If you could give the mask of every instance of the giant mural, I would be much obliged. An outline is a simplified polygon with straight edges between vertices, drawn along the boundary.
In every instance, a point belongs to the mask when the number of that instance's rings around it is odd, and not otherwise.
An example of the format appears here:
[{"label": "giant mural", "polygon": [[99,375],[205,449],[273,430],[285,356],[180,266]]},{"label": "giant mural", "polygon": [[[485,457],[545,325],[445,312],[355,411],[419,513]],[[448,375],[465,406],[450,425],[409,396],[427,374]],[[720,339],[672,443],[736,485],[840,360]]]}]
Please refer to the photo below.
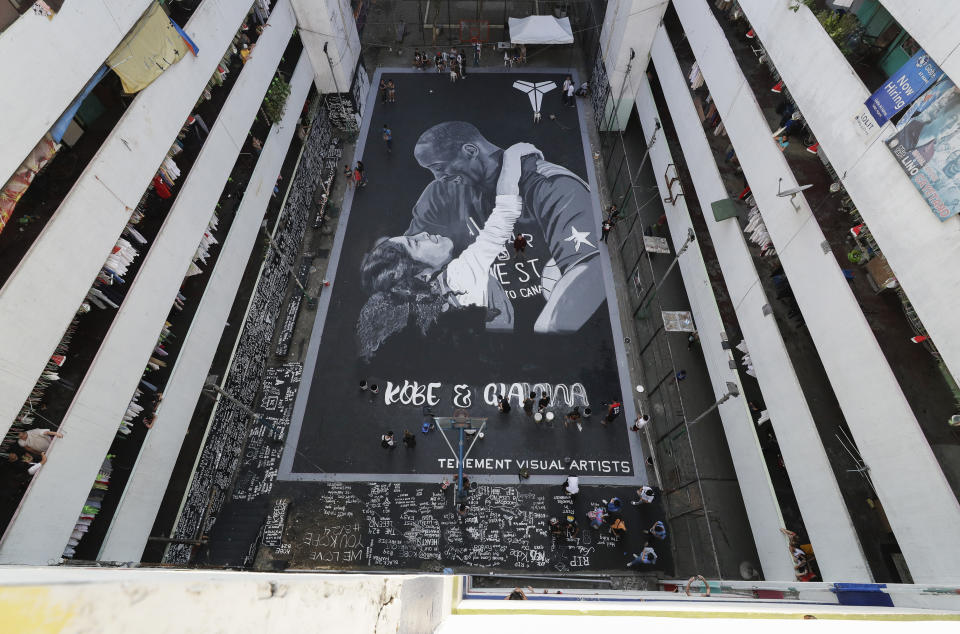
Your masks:
[{"label": "giant mural", "polygon": [[[632,475],[633,469],[623,418],[603,425],[608,406],[621,398],[598,242],[599,211],[591,198],[576,107],[561,102],[560,78],[516,73],[471,75],[454,84],[433,73],[395,74],[396,102],[377,100],[362,151],[367,183],[354,191],[327,313],[321,316],[313,336],[321,338],[304,415],[293,449],[293,473],[446,473],[457,466],[448,445],[423,423],[458,410],[489,419],[482,439],[474,448],[466,465],[474,473],[561,474],[571,470],[593,475]],[[396,435],[396,449],[382,448],[378,439],[389,430]],[[405,429],[416,435],[416,446],[409,449],[400,442]]]}]

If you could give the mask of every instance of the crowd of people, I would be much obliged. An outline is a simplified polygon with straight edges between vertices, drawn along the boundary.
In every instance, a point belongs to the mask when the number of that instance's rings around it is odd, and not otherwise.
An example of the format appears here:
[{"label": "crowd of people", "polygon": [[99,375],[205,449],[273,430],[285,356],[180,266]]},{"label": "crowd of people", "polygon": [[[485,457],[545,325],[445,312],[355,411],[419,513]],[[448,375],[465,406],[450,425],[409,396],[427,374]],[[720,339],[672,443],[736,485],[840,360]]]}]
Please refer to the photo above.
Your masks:
[{"label": "crowd of people", "polygon": [[[590,528],[599,531],[605,529],[617,540],[624,538],[628,531],[627,524],[624,514],[624,502],[618,497],[613,497],[608,500],[601,500],[600,504],[593,505],[586,515]],[[652,544],[666,539],[667,531],[663,521],[657,520],[643,532],[646,540],[640,553],[634,553],[633,558],[626,566],[631,568],[638,565],[654,565],[658,557]],[[561,518],[553,517],[549,519],[549,533],[556,538],[575,539],[580,533],[580,528],[574,514],[567,514]],[[656,497],[652,487],[645,485],[636,490],[636,499],[629,502],[633,506],[640,506],[652,503]],[[561,487],[563,492],[575,501],[580,489],[578,476],[571,475],[567,477]]]},{"label": "crowd of people", "polygon": [[[422,52],[418,49],[414,51],[413,67],[422,70],[434,69],[438,73],[449,72],[451,83],[466,77],[467,72],[467,55],[463,48],[452,47],[448,49],[437,50],[432,56],[426,51]],[[476,44],[474,50],[474,65],[479,64],[479,58],[480,44]]]}]

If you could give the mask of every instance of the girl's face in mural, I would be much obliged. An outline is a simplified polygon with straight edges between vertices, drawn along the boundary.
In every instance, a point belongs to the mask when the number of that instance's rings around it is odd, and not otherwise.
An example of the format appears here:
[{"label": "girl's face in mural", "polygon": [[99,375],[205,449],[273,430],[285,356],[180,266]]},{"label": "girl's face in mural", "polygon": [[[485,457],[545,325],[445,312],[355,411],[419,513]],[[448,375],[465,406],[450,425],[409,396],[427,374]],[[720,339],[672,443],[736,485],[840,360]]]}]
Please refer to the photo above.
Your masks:
[{"label": "girl's face in mural", "polygon": [[413,259],[426,265],[434,270],[438,270],[452,260],[454,246],[452,240],[444,236],[422,232],[415,235],[394,237],[389,240],[398,244],[404,248]]}]

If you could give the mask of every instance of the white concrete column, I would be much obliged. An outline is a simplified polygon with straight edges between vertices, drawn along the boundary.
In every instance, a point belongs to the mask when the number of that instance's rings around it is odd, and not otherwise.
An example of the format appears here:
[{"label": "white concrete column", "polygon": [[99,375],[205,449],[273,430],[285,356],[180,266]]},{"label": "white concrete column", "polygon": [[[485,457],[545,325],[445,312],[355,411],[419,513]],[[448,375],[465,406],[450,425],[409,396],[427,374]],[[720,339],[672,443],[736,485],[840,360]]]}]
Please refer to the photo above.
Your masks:
[{"label": "white concrete column", "polygon": [[[626,126],[633,104],[633,95],[631,90],[625,87],[628,77],[635,82],[644,72],[650,60],[650,47],[667,5],[668,0],[612,0],[607,7],[601,34],[600,45],[610,87],[610,100],[607,106],[605,121],[610,121],[609,129],[623,130]],[[617,110],[616,117],[611,116],[613,108]]]},{"label": "white concrete column", "polygon": [[[22,563],[40,565],[58,561],[107,452],[117,434],[118,426],[154,349],[156,341],[240,151],[292,33],[295,20],[288,0],[281,0],[275,5],[267,27],[249,61],[243,66],[189,174],[179,186],[176,199],[133,281],[92,363],[59,427],[64,437],[53,442],[45,465],[34,477],[0,544],[0,563]],[[245,5],[230,3],[233,14],[215,16],[210,32],[220,35],[219,42],[209,41],[210,54],[219,61],[246,12]],[[192,107],[195,92],[176,95]],[[155,480],[154,485],[162,490],[164,482]]]},{"label": "white concrete column", "polygon": [[[822,249],[825,237],[802,192],[794,199],[778,196],[778,182],[782,177],[784,189],[799,185],[776,141],[737,60],[706,1],[690,1],[674,5],[761,212],[836,397],[913,576],[917,582],[948,583],[960,581],[960,549],[956,548],[956,536],[960,531],[960,507],[833,253]],[[850,88],[849,65],[830,65],[819,57],[816,33],[802,31],[803,21],[787,27],[786,5],[744,0],[741,5],[760,7],[754,27],[765,44],[794,39],[792,64],[785,55],[771,58],[794,71],[780,70],[805,115],[810,96],[802,97],[808,88],[814,94],[835,91],[844,96]],[[879,207],[891,205],[882,198],[907,182],[902,173],[888,174],[889,180],[870,174]],[[904,209],[890,209],[899,219],[899,240],[912,240],[913,220],[905,232]],[[828,137],[830,129],[847,132],[853,124],[840,116],[821,128]],[[910,257],[920,260],[932,258],[932,254],[914,250]],[[888,154],[877,165],[894,160],[884,147],[876,143],[872,147]],[[822,45],[829,55],[838,49],[827,39]],[[860,207],[872,229],[867,210]],[[934,264],[947,271],[944,261]],[[862,140],[850,149],[863,148]],[[815,75],[817,87],[808,84]],[[803,78],[791,85],[791,77]],[[954,286],[958,277],[951,271]],[[790,32],[790,38],[777,37]]]},{"label": "white concrete column", "polygon": [[[755,430],[745,396],[729,400],[718,409],[762,570],[765,580],[793,581],[795,576],[792,560],[780,530],[784,525],[777,498]],[[727,393],[727,382],[736,383],[742,396],[744,392],[738,371],[728,365],[734,356],[721,345],[726,337],[722,319],[699,244],[693,243],[679,261],[679,267],[698,331],[715,398],[719,399]],[[693,226],[685,196],[676,198],[676,203],[665,207],[669,220],[668,224],[675,251],[681,248]],[[659,117],[647,79],[641,75],[636,96],[637,110],[646,138],[651,139]],[[661,128],[650,150],[650,161],[655,174],[663,174],[675,162]],[[663,179],[657,178],[661,198],[671,196]],[[690,429],[692,435],[696,433],[702,422]]]},{"label": "white concrete column", "polygon": [[81,2],[66,2],[53,20],[28,12],[15,21],[0,36],[0,97],[0,173],[0,185],[5,182],[62,114],[153,0],[125,0],[121,2],[104,0],[85,0]]},{"label": "white concrete column", "polygon": [[102,561],[139,562],[165,493],[164,483],[169,481],[211,363],[217,349],[248,258],[260,232],[260,225],[272,196],[273,188],[289,149],[299,116],[315,74],[304,51],[290,80],[291,90],[283,120],[271,129],[228,234],[222,246],[208,284],[172,369],[154,425],[148,433],[129,479],[98,557]]},{"label": "white concrete column", "polygon": [[[184,29],[200,46],[199,56],[189,54],[167,70],[135,98],[0,291],[0,432],[6,433],[24,403],[138,203],[204,89],[250,7],[232,0],[203,0]],[[24,324],[29,324],[30,337],[23,336]]]},{"label": "white concrete column", "polygon": [[322,93],[345,93],[350,91],[354,71],[360,54],[361,48],[355,21],[349,0],[291,0],[296,15],[298,27],[304,47],[308,53],[315,73],[315,84]]},{"label": "white concrete column", "polygon": [[[654,42],[653,57],[661,87],[683,150],[684,161],[692,179],[738,321],[750,354],[798,505],[824,578],[831,581],[870,582],[872,577],[849,514],[776,321],[762,310],[768,302],[739,222],[729,219],[718,222],[713,216],[710,204],[729,197],[689,92],[686,74],[688,69],[681,69],[666,31],[661,28]],[[763,525],[756,526],[752,515],[750,520],[758,550],[775,548],[777,553],[788,553],[786,542],[778,527],[762,516]],[[656,109],[645,80],[638,95],[638,109],[645,124],[649,117],[645,111]],[[745,483],[738,470],[738,479],[746,501],[750,483]],[[731,452],[742,451],[727,434]],[[755,445],[756,436],[751,419],[749,440]],[[794,579],[792,563],[788,572],[781,579]],[[775,579],[764,565],[765,579]]]}]

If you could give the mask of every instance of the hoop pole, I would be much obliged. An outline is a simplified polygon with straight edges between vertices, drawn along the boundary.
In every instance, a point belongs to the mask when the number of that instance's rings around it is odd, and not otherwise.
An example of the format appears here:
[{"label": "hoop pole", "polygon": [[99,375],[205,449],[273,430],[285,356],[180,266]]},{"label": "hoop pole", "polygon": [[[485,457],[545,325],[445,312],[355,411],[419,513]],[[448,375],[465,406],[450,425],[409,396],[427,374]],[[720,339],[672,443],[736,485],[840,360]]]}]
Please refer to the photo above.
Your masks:
[{"label": "hoop pole", "polygon": [[446,436],[442,428],[438,423],[437,427],[449,448],[450,448],[451,454],[455,457],[457,457],[457,452],[453,449],[452,445]]},{"label": "hoop pole", "polygon": [[485,419],[481,426],[481,427],[475,435],[465,455],[464,456],[464,460],[468,457],[470,452],[482,433],[485,427],[487,421]]},{"label": "hoop pole", "polygon": [[463,428],[459,428],[459,446],[458,469],[457,499],[458,503],[463,490],[463,467],[464,457],[463,453],[464,437],[464,432]]}]

